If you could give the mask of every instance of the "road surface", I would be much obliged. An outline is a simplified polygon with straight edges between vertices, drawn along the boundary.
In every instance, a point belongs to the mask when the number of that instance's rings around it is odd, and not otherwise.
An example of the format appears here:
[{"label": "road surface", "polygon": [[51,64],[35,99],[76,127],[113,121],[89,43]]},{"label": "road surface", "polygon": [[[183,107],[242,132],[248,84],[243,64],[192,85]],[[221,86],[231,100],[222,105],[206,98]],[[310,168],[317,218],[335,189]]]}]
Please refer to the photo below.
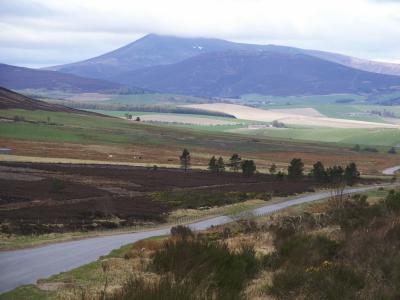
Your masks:
[{"label": "road surface", "polygon": [[[91,238],[75,241],[65,242],[27,249],[0,252],[0,294],[23,284],[35,283],[38,279],[47,277],[62,272],[67,271],[87,263],[94,261],[100,256],[108,254],[112,250],[118,248],[125,244],[132,243],[139,240],[151,237],[169,234],[171,228],[165,228],[150,231]],[[330,192],[320,192],[309,195],[297,197],[280,203],[266,205],[262,207],[249,211],[255,215],[265,215],[295,205],[324,199],[330,196]],[[193,230],[201,230],[206,229],[213,225],[218,225],[228,223],[233,220],[227,216],[220,216],[206,220],[197,222],[189,225]],[[356,188],[346,189],[345,194],[365,191],[379,188],[379,186],[369,186]]]},{"label": "road surface", "polygon": [[388,168],[382,171],[383,174],[386,175],[395,175],[396,172],[400,170],[400,164],[399,166],[395,166],[390,168]]}]

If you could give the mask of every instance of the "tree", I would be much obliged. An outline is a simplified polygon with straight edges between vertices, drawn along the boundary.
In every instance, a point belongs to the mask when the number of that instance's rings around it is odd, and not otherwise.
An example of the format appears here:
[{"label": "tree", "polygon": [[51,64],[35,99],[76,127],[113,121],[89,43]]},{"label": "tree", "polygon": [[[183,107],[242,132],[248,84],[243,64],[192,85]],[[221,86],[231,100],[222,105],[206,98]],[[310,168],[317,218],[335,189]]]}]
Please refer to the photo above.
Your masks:
[{"label": "tree", "polygon": [[277,170],[277,166],[273,163],[270,167],[269,169],[269,173],[272,175],[274,175],[275,174]]},{"label": "tree", "polygon": [[181,166],[185,171],[186,172],[190,166],[191,156],[190,157],[190,152],[185,148],[182,153],[182,155],[178,158],[180,158]]},{"label": "tree", "polygon": [[288,177],[292,179],[298,179],[302,177],[303,176],[304,168],[304,164],[300,158],[294,158],[290,163],[290,164],[288,167]]},{"label": "tree", "polygon": [[397,152],[395,148],[393,147],[391,147],[388,151],[389,154],[396,154]]},{"label": "tree", "polygon": [[218,170],[217,165],[217,161],[215,157],[216,156],[212,156],[212,157],[209,162],[208,167],[208,169],[212,172],[217,172]]},{"label": "tree", "polygon": [[224,172],[225,170],[225,164],[222,157],[220,156],[217,162],[217,171],[220,172]]},{"label": "tree", "polygon": [[312,178],[319,182],[325,182],[327,179],[327,173],[323,164],[321,164],[323,163],[319,161],[314,164],[312,169],[311,170],[310,174]]},{"label": "tree", "polygon": [[355,163],[353,162],[349,164],[348,164],[345,169],[344,172],[344,178],[345,180],[348,185],[352,185],[358,180],[360,176],[360,172],[359,172]]},{"label": "tree", "polygon": [[256,169],[256,166],[253,160],[244,160],[241,165],[243,175],[246,176],[251,176],[255,173]]},{"label": "tree", "polygon": [[140,117],[136,117],[135,121],[140,122],[141,121]]},{"label": "tree", "polygon": [[331,191],[331,202],[336,209],[339,209],[343,207],[343,198],[344,190],[346,186],[346,182],[344,178],[344,169],[340,166],[336,166],[331,167],[326,170],[327,171],[328,181]]},{"label": "tree", "polygon": [[240,169],[241,165],[241,157],[236,153],[232,155],[230,159],[230,163],[229,165],[231,170],[235,172],[236,172]]},{"label": "tree", "polygon": [[357,152],[361,151],[361,148],[359,144],[356,144],[352,149],[353,151],[357,151]]},{"label": "tree", "polygon": [[284,123],[277,121],[279,120],[274,120],[272,123],[272,127],[279,128],[284,128],[286,127]]}]

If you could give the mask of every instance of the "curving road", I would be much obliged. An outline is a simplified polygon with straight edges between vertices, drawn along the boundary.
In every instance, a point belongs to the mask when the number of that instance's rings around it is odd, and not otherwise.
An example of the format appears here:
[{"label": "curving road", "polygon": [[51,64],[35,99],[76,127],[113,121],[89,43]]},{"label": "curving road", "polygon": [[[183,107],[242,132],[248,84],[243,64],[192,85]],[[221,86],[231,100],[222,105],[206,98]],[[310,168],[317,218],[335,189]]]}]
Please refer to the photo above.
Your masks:
[{"label": "curving road", "polygon": [[[170,228],[164,228],[143,232],[133,233],[91,238],[82,240],[65,242],[34,248],[19,250],[0,252],[0,293],[10,290],[20,285],[34,283],[39,279],[47,277],[51,275],[70,270],[79,266],[96,260],[99,256],[108,254],[112,250],[120,247],[123,245],[147,238],[156,236],[169,234]],[[319,192],[311,195],[297,197],[283,202],[264,206],[250,211],[253,215],[265,215],[295,205],[324,199],[330,196],[330,192]],[[212,226],[228,223],[233,220],[227,216],[220,216],[188,225],[194,230],[201,230],[206,229]],[[381,186],[369,186],[365,187],[346,189],[346,194],[366,191],[379,188]]]},{"label": "curving road", "polygon": [[388,168],[382,171],[383,174],[386,175],[396,175],[394,174],[400,170],[400,165],[398,166],[396,166]]}]

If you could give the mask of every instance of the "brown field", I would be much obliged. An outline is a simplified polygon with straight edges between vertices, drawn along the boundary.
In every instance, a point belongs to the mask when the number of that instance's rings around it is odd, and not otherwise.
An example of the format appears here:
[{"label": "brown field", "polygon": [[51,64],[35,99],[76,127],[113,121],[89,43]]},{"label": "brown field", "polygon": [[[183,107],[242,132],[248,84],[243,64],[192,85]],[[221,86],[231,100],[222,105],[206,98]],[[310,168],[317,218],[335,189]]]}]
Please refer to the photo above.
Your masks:
[{"label": "brown field", "polygon": [[61,232],[76,230],[90,230],[104,228],[112,228],[129,225],[164,222],[169,212],[177,206],[151,196],[153,192],[169,191],[195,193],[214,191],[221,193],[271,193],[275,195],[287,195],[309,191],[319,186],[310,180],[278,182],[268,175],[260,174],[247,178],[237,173],[214,174],[206,171],[190,171],[186,173],[178,169],[159,169],[155,171],[147,168],[109,165],[50,164],[28,163],[11,163],[1,162],[0,170],[0,222],[12,231],[25,234],[36,233]]},{"label": "brown field", "polygon": [[[237,142],[245,142],[252,151],[242,151],[234,146],[221,142],[221,147],[211,147],[187,146],[191,153],[193,168],[206,168],[211,155],[221,155],[226,161],[234,151],[238,153],[245,159],[254,159],[257,164],[257,169],[264,172],[274,162],[279,168],[286,169],[289,161],[296,157],[302,158],[308,169],[318,160],[322,161],[325,165],[344,164],[355,161],[364,174],[379,174],[384,169],[398,164],[398,156],[381,153],[355,152],[348,149],[321,145],[302,143],[296,143],[288,141],[260,141],[239,136]],[[0,138],[0,145],[14,149],[15,156],[0,155],[0,161],[12,160],[31,161],[85,163],[128,164],[146,166],[158,165],[168,167],[179,167],[179,156],[184,146],[180,145],[157,146],[145,145],[118,145],[106,144],[100,145],[65,143],[3,139]]]}]

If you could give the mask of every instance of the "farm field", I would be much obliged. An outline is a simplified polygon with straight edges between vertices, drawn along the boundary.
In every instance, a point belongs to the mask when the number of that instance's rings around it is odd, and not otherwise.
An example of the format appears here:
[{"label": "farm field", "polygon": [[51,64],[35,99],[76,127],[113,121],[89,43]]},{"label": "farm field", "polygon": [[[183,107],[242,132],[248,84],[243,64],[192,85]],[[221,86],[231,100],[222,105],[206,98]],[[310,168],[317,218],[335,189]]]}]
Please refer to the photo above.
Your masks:
[{"label": "farm field", "polygon": [[186,105],[186,107],[226,113],[233,115],[239,119],[244,119],[256,121],[272,122],[272,121],[277,120],[285,124],[294,125],[317,127],[346,128],[398,128],[398,125],[351,120],[333,118],[321,117],[315,116],[315,110],[310,116],[310,108],[307,115],[304,114],[304,109],[301,109],[298,114],[295,110],[291,109],[287,112],[284,110],[275,111],[271,110],[266,110],[239,105],[222,103],[213,103],[211,104],[200,104]]},{"label": "farm field", "polygon": [[[362,114],[356,115],[359,113],[374,111],[387,111],[394,112],[399,118],[400,114],[400,106],[391,106],[377,105],[367,102],[367,97],[360,95],[347,94],[329,95],[292,96],[286,97],[268,96],[252,94],[242,96],[242,100],[248,101],[258,107],[268,109],[273,109],[277,108],[281,109],[292,108],[301,108],[310,107],[329,117],[349,119],[374,122],[381,122],[385,123],[385,119],[377,115],[368,115]],[[397,94],[393,94],[391,95],[383,95],[379,96],[374,100],[380,101],[397,96]]]},{"label": "farm field", "polygon": [[251,136],[262,137],[286,139],[292,140],[315,141],[337,143],[344,145],[352,145],[356,144],[374,146],[383,151],[387,151],[388,147],[398,147],[400,144],[400,129],[341,129],[319,128],[272,128],[252,129],[240,128],[238,129],[233,129],[232,132],[239,133]]},{"label": "farm field", "polygon": [[[243,125],[198,126],[194,125],[153,125],[140,122],[133,122],[117,118],[36,111],[12,110],[0,110],[0,146],[13,149],[13,154],[34,161],[42,157],[49,159],[76,159],[80,161],[96,161],[108,163],[125,163],[151,166],[157,164],[168,166],[179,166],[179,155],[184,147],[188,148],[192,154],[192,167],[206,168],[211,155],[220,155],[227,161],[234,151],[245,158],[254,159],[259,170],[266,170],[273,161],[281,168],[286,168],[288,162],[294,157],[302,157],[308,167],[318,159],[329,165],[344,162],[356,161],[364,173],[377,173],[385,167],[389,167],[397,164],[397,155],[389,155],[385,153],[362,153],[351,150],[355,143],[349,136],[349,144],[344,146],[335,145],[323,142],[330,141],[327,136],[328,130],[320,132],[323,137],[313,142],[303,141],[289,140],[290,136],[285,139],[282,133],[269,138],[263,135],[255,136],[250,135],[259,131],[253,129],[247,134],[232,133],[223,131],[243,127]],[[287,129],[281,131],[276,129],[267,132],[294,132],[301,129]],[[24,117],[24,121],[13,121],[14,116]],[[365,135],[365,143],[374,144],[367,139],[372,135]],[[383,145],[388,136],[382,136]]]}]

